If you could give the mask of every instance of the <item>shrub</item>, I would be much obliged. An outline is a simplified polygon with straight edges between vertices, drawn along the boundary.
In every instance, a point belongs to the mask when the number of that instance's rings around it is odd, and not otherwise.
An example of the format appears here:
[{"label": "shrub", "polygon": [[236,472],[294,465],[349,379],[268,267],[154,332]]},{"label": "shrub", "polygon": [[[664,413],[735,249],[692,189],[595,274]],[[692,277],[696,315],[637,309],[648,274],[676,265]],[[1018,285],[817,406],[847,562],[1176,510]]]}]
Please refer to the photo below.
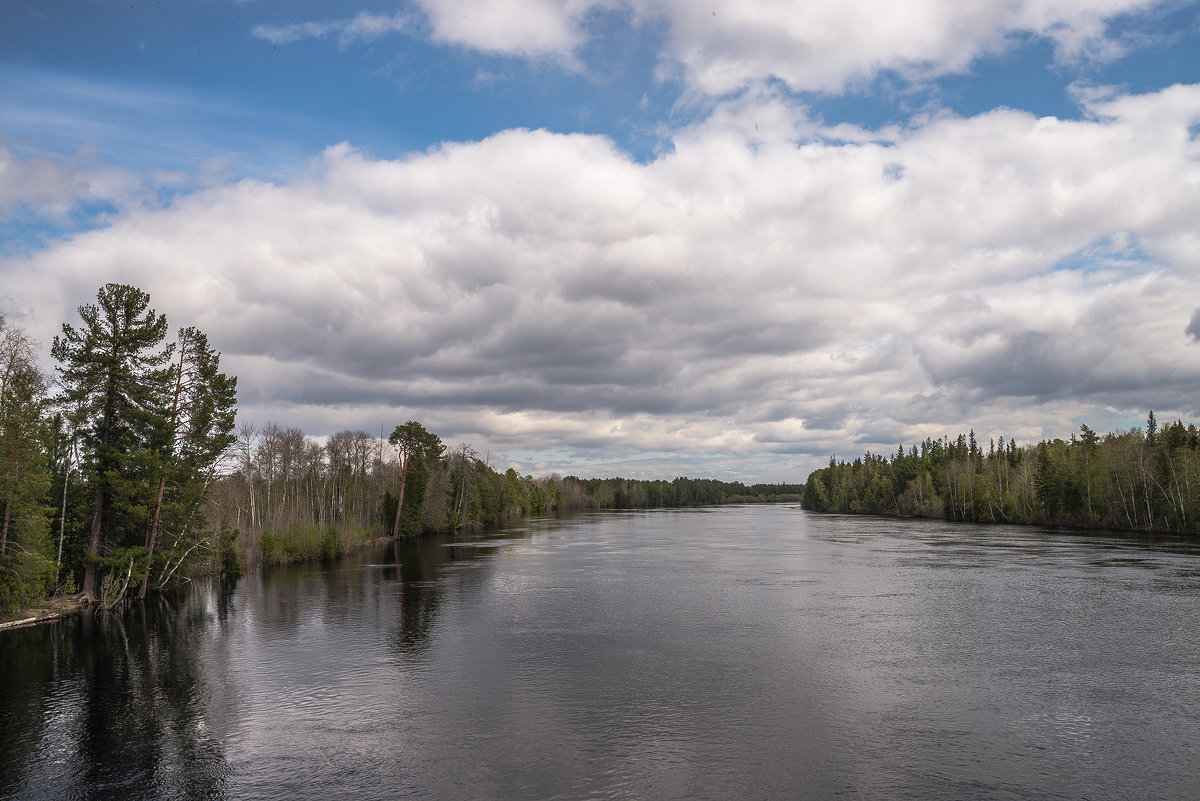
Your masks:
[{"label": "shrub", "polygon": [[334,526],[331,524],[325,527],[321,535],[320,548],[320,553],[321,561],[326,562],[330,562],[343,555],[344,550]]},{"label": "shrub", "polygon": [[239,535],[239,530],[231,530],[226,528],[220,532],[218,544],[220,565],[222,573],[229,577],[237,577],[241,575],[243,570],[242,561],[235,545],[235,541]]}]

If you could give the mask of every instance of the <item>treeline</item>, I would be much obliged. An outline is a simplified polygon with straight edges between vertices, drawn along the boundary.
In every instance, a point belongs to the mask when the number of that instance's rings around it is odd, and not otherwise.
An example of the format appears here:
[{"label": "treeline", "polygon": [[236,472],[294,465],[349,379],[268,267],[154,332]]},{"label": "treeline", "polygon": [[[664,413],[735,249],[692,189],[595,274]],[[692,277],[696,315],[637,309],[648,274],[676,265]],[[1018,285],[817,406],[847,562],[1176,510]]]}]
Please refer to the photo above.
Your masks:
[{"label": "treeline", "polygon": [[217,530],[237,531],[236,552],[243,564],[274,564],[333,556],[380,537],[410,537],[425,533],[483,526],[517,514],[580,510],[665,508],[732,503],[800,501],[802,485],[756,484],[685,478],[649,481],[620,478],[537,477],[493,469],[470,444],[461,443],[451,449],[419,423],[411,420],[385,436],[345,430],[320,442],[297,429],[270,422],[259,427],[245,422],[238,427],[233,464],[211,489],[206,513]]},{"label": "treeline", "polygon": [[888,457],[869,453],[849,463],[831,458],[829,466],[812,472],[805,483],[802,503],[806,509],[856,514],[874,514],[940,518],[962,521],[1016,523],[1188,533],[1200,533],[1200,435],[1195,424],[1169,423],[1160,429],[1152,411],[1144,428],[1100,436],[1085,424],[1067,441],[1056,439],[1029,446],[1001,438],[981,448],[972,432],[953,439],[928,440]]}]

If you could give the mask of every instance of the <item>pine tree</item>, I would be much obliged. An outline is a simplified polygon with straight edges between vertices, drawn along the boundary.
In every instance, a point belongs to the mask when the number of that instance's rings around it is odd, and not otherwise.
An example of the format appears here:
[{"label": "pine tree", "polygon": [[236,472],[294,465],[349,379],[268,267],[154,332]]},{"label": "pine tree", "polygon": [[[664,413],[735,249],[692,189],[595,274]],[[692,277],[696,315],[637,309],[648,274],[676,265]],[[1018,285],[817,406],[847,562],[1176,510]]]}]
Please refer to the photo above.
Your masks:
[{"label": "pine tree", "polygon": [[396,447],[400,458],[401,473],[399,495],[393,527],[393,537],[398,539],[401,535],[402,519],[405,501],[405,488],[409,478],[410,471],[423,469],[426,464],[440,458],[445,448],[439,437],[429,432],[418,422],[410,421],[402,425],[396,426],[389,438],[389,442]]},{"label": "pine tree", "polygon": [[[212,350],[205,335],[196,328],[188,327],[180,330],[175,346],[178,354],[168,376],[168,383],[171,387],[169,414],[162,419],[166,425],[154,435],[157,454],[158,481],[145,542],[148,566],[138,592],[138,598],[144,598],[150,585],[152,569],[159,566],[160,584],[176,573],[196,547],[201,533],[195,524],[201,501],[213,478],[217,463],[235,441],[234,430],[236,395],[236,379],[219,372],[219,354]],[[160,532],[169,530],[174,535],[166,553],[156,553]]]},{"label": "pine tree", "polygon": [[131,286],[108,283],[98,291],[97,304],[78,307],[83,326],[78,330],[65,323],[51,346],[62,388],[58,401],[79,416],[83,444],[88,454],[86,472],[92,491],[92,508],[83,585],[84,594],[95,601],[100,598],[101,574],[107,562],[129,562],[128,581],[137,560],[144,559],[143,535],[147,521],[148,497],[156,462],[154,436],[168,425],[164,420],[172,347],[162,345],[167,332],[166,318],[149,308],[149,295]]}]

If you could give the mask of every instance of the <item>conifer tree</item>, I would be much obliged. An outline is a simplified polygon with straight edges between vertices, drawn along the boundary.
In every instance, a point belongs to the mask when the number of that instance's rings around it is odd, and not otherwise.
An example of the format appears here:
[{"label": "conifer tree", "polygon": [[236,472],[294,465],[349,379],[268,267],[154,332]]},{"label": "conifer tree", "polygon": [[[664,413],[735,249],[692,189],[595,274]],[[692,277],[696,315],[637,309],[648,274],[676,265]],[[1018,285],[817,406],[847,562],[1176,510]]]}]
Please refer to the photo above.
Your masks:
[{"label": "conifer tree", "polygon": [[92,490],[92,508],[82,591],[93,600],[100,599],[100,581],[107,557],[118,555],[121,562],[129,561],[131,575],[136,560],[143,558],[142,541],[147,521],[148,495],[155,463],[154,435],[166,427],[164,410],[169,382],[172,347],[162,345],[167,332],[167,319],[149,307],[149,295],[133,286],[110,283],[98,290],[97,303],[78,307],[83,326],[78,330],[65,322],[52,347],[62,389],[58,400],[67,409],[78,410],[82,439],[89,458],[86,471]]},{"label": "conifer tree", "polygon": [[36,435],[40,427],[46,381],[37,369],[32,341],[21,331],[0,318],[0,505],[0,558],[6,553],[11,527],[22,509],[39,505],[36,491],[31,492],[32,488],[40,486],[45,473],[42,449]]},{"label": "conifer tree", "polygon": [[[138,592],[138,598],[144,598],[151,582],[151,572],[157,566],[162,580],[175,573],[195,547],[201,534],[195,520],[205,491],[212,480],[217,463],[235,441],[234,430],[236,395],[236,379],[219,372],[219,355],[210,347],[206,336],[195,327],[181,328],[175,346],[178,354],[168,376],[171,392],[168,413],[162,420],[165,424],[156,434],[158,480],[145,541],[148,566]],[[160,533],[166,529],[173,535],[168,552],[156,554]]]},{"label": "conifer tree", "polygon": [[396,447],[400,458],[401,473],[399,495],[393,529],[393,537],[398,539],[401,535],[402,519],[405,500],[405,489],[410,473],[414,468],[421,469],[428,463],[440,458],[444,450],[444,446],[439,437],[431,433],[418,422],[410,421],[405,424],[396,426],[389,438],[389,442]]},{"label": "conifer tree", "polygon": [[53,579],[53,565],[48,556],[48,526],[49,510],[44,502],[49,480],[44,440],[43,408],[47,381],[37,368],[33,341],[23,332],[0,317],[0,608],[15,606],[46,592]]}]

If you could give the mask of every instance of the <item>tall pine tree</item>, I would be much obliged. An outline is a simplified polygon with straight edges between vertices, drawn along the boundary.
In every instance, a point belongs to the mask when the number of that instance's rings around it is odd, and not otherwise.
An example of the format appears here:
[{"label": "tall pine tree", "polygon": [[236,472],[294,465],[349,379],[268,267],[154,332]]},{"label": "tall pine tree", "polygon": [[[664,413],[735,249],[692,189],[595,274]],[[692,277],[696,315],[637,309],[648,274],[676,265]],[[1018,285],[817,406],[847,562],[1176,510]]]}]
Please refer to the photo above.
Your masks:
[{"label": "tall pine tree", "polygon": [[[410,421],[402,425],[396,426],[389,438],[389,442],[396,447],[400,462],[401,473],[399,493],[392,533],[393,537],[397,539],[401,538],[405,503],[405,490],[411,476],[416,482],[421,484],[420,489],[423,493],[428,464],[440,458],[444,450],[444,446],[439,437],[426,430],[421,424],[415,421]],[[418,499],[416,519],[420,518],[420,504],[422,499]],[[410,495],[410,506],[414,496]]]},{"label": "tall pine tree", "polygon": [[167,319],[149,307],[149,295],[133,286],[109,283],[99,290],[96,303],[79,307],[81,329],[64,324],[52,347],[62,390],[58,401],[79,416],[81,434],[89,459],[87,471],[92,491],[92,506],[82,591],[93,600],[99,600],[104,567],[118,567],[114,560],[129,561],[129,577],[137,560],[144,559],[143,546],[156,461],[155,434],[164,430],[172,346],[162,345],[167,332]]}]

